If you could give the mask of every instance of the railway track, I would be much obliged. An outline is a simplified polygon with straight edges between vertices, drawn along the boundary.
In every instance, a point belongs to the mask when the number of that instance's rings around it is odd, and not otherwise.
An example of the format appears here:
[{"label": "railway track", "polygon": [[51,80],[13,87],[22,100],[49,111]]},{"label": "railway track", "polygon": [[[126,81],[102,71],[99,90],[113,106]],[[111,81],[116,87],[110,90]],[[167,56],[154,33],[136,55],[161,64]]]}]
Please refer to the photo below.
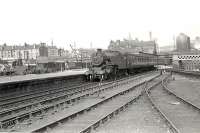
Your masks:
[{"label": "railway track", "polygon": [[96,133],[131,133],[172,133],[171,129],[169,127],[160,115],[152,106],[152,105],[146,95],[147,94],[143,95],[140,98],[134,102],[124,111],[119,114],[121,115],[117,115],[116,118],[112,119],[92,132]]},{"label": "railway track", "polygon": [[[36,90],[30,91],[31,92],[25,94],[12,96],[0,97],[0,111],[5,110],[6,110],[10,109],[14,107],[20,106],[20,104],[24,104],[23,105],[32,103],[39,100],[41,101],[48,98],[55,97],[59,97],[57,96],[63,93],[69,93],[70,91],[79,90],[80,88],[93,87],[98,85],[98,83],[85,83],[87,84],[82,84],[74,86],[53,88],[49,89],[47,88],[44,90],[38,91],[34,91]],[[106,81],[102,83],[105,84],[108,82]],[[140,75],[139,73],[138,77]],[[111,80],[110,82],[112,82]]]},{"label": "railway track", "polygon": [[[73,132],[88,133],[92,131],[98,131],[99,127],[104,124],[111,119],[120,114],[131,105],[142,99],[142,97],[146,96],[146,101],[150,102],[153,107],[154,112],[156,110],[163,122],[162,125],[164,129],[158,131],[170,133],[186,133],[190,132],[195,133],[200,131],[199,124],[200,126],[200,116],[199,114],[200,110],[197,106],[174,93],[167,88],[166,85],[167,80],[162,80],[167,78],[155,76],[154,77],[147,80],[148,81],[143,81],[134,86],[129,84],[134,82],[133,80],[129,80],[120,84],[118,84],[112,88],[120,87],[126,89],[117,91],[111,95],[105,96],[105,94],[103,93],[98,94],[99,98],[99,101],[88,106],[78,110],[71,113],[66,114],[66,112],[61,113],[59,118],[57,119],[52,118],[52,120],[47,122],[39,127],[37,124],[25,131],[32,132],[48,132],[53,133],[58,131],[61,132]],[[105,88],[100,92],[105,92],[106,86]],[[98,93],[97,91],[93,95]],[[171,100],[174,103],[170,103]]]},{"label": "railway track", "polygon": [[[127,108],[127,110],[120,115],[115,119],[110,120],[110,122],[99,128],[92,132],[102,133],[100,132],[120,132],[127,133],[131,132],[158,133],[177,133],[177,129],[174,126],[170,121],[153,101],[151,96],[150,95],[150,91],[162,83],[162,80],[167,78],[168,77],[164,77],[161,81],[161,79],[157,79],[157,82],[149,82],[145,85],[144,90],[144,92],[142,96],[133,102],[131,106]],[[88,131],[91,132],[91,130]]]},{"label": "railway track", "polygon": [[[53,85],[48,86],[45,84],[41,84],[39,88],[38,89],[36,85],[36,88],[33,88],[29,89],[28,93],[26,90],[25,92],[23,91],[12,92],[8,94],[0,95],[0,101],[9,100],[11,100],[17,98],[24,97],[35,94],[46,92],[49,90],[50,91],[55,89],[59,89],[66,88],[66,86],[71,87],[75,86],[76,85],[78,84],[73,83],[69,85],[66,81],[66,83],[57,84],[59,83],[57,83]],[[17,87],[15,88],[23,88],[23,83],[22,85],[20,84],[15,86]],[[83,84],[84,83],[83,81],[79,83],[79,85]],[[59,88],[58,86],[59,84]]]},{"label": "railway track", "polygon": [[175,93],[169,90],[166,85],[167,79],[166,81],[164,80],[161,85],[151,91],[151,93],[148,93],[150,98],[151,98],[152,103],[154,104],[157,109],[166,120],[169,125],[171,125],[171,130],[172,128],[175,133],[187,133],[191,132],[192,133],[196,133],[200,132],[200,126],[199,128],[200,122],[200,108],[194,104],[179,96]]},{"label": "railway track", "polygon": [[[151,93],[150,90],[145,89],[145,91],[149,100],[154,108],[160,115],[165,121],[172,131],[174,133],[180,133],[180,132],[174,124],[165,114],[160,108],[154,101],[151,95],[149,94]],[[165,78],[164,80],[162,80],[161,84],[163,84],[163,81],[166,80]]]},{"label": "railway track", "polygon": [[[5,109],[1,112],[6,112],[3,114],[4,116],[7,111],[7,110],[12,111],[17,109],[19,110],[20,108],[16,106],[20,106],[20,104],[23,104],[22,108],[23,107],[32,104],[33,106],[34,102],[37,103],[38,103],[39,100],[43,105],[45,100],[45,102],[48,102],[50,100],[62,97],[67,95],[63,95],[63,93],[71,96],[79,92],[79,90],[88,90],[85,88],[94,88],[100,86],[96,83],[88,83],[83,85],[77,86],[70,88],[63,87],[61,88],[57,88],[49,90],[46,91],[42,93],[43,92],[36,92],[32,94],[27,94],[22,96],[12,97],[14,98],[9,98],[5,99],[0,102],[0,107],[2,108],[6,106],[16,107],[17,108]],[[107,84],[112,83],[112,81],[110,82],[106,82],[101,85],[103,86]],[[120,81],[119,79],[118,81]],[[85,89],[82,89],[83,88]]]},{"label": "railway track", "polygon": [[[64,125],[65,122],[71,126],[70,123],[74,120],[78,119],[77,120],[79,123],[79,116],[84,118],[81,119],[84,120],[91,120],[84,117],[88,115],[88,114],[92,114],[90,115],[97,120],[92,120],[88,122],[90,123],[84,122],[81,124],[89,124],[88,126],[84,126],[80,132],[88,132],[92,129],[96,127],[103,121],[105,121],[114,115],[120,112],[120,110],[124,110],[132,102],[140,97],[143,90],[143,86],[144,86],[146,81],[144,80],[150,81],[158,77],[158,75],[154,75],[154,76],[147,78],[139,83],[134,85],[132,81],[128,81],[130,82],[119,86],[118,87],[120,88],[117,92],[116,90],[110,95],[99,95],[101,96],[99,97],[104,96],[106,97],[100,99],[98,102],[90,104],[82,109],[77,110],[70,114],[71,113],[66,114],[66,112],[63,113],[59,119],[56,115],[57,120],[53,119],[50,123],[47,122],[40,127],[39,129],[37,125],[35,125],[35,128],[28,128],[30,132],[45,132],[45,131],[50,129],[51,128],[57,127],[57,125]],[[117,106],[113,106],[113,103],[116,103],[117,101]],[[101,111],[98,113],[92,113],[95,111]],[[105,112],[107,108],[108,109],[109,107],[109,112]],[[102,112],[106,113],[103,116]],[[55,132],[55,129],[51,131]],[[98,109],[101,108],[101,110]],[[83,114],[85,115],[80,115]],[[77,128],[72,128],[75,129]]]},{"label": "railway track", "polygon": [[[85,97],[90,95],[91,92],[95,94],[103,90],[105,90],[105,88],[103,89],[99,89],[99,86],[94,86],[96,87],[86,88],[81,88],[77,90],[76,89],[72,89],[73,91],[73,93],[67,94],[65,94],[61,96],[57,96],[56,98],[46,99],[44,100],[33,104],[33,103],[8,110],[0,112],[1,116],[3,116],[4,117],[0,119],[1,121],[1,128],[5,129],[6,128],[10,126],[14,125],[24,120],[25,119],[31,118],[39,114],[40,115],[39,118],[42,119],[43,119],[45,113],[52,109],[54,110],[56,108],[63,105],[72,103]],[[103,86],[109,85],[107,87],[107,88],[111,88],[113,87],[113,82],[109,82],[102,85]],[[41,103],[50,103],[47,105],[45,105]],[[126,79],[124,79],[120,79],[122,80],[117,80],[121,82],[122,81]],[[89,89],[90,93],[87,92]],[[128,80],[130,78],[129,76]],[[124,82],[120,83],[123,84],[123,83]],[[116,84],[114,85],[115,87],[116,85]],[[93,90],[97,89],[96,90],[96,91]],[[81,95],[76,95],[79,94]],[[140,77],[139,75],[138,77]]]},{"label": "railway track", "polygon": [[69,92],[73,90],[77,90],[81,88],[87,87],[91,87],[97,84],[98,83],[87,83],[85,84],[72,87],[67,87],[57,88],[35,92],[30,93],[18,96],[5,98],[0,100],[0,106],[1,110],[4,110],[19,106],[22,104],[26,104],[35,102],[36,101],[41,100],[39,101],[49,98],[54,97],[62,93]]}]

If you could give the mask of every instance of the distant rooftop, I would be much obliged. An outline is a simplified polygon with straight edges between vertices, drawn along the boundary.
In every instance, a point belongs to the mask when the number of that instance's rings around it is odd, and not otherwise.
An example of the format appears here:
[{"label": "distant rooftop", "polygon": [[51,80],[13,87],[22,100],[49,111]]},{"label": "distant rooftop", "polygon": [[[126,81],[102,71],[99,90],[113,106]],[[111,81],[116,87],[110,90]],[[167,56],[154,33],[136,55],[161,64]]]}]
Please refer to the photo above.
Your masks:
[{"label": "distant rooftop", "polygon": [[[42,46],[46,46],[44,43],[38,44],[32,44],[32,45],[24,43],[26,44],[22,45],[16,45],[10,46],[12,45],[7,45],[3,44],[5,45],[0,45],[0,49],[3,50],[24,50],[33,49],[37,49]],[[49,48],[53,48],[53,49],[58,47],[56,46],[47,46]]]}]

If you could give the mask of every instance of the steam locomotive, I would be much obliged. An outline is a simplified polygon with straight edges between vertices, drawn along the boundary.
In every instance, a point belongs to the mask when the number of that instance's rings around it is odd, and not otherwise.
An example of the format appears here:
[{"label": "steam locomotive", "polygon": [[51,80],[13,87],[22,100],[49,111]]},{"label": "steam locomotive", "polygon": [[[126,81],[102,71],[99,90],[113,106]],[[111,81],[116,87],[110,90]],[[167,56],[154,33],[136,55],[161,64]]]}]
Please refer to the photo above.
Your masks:
[{"label": "steam locomotive", "polygon": [[97,79],[100,80],[104,80],[118,76],[123,75],[133,74],[138,73],[143,71],[147,71],[155,69],[155,66],[158,65],[165,65],[169,64],[170,60],[162,57],[157,56],[159,55],[153,54],[143,53],[141,52],[137,54],[129,53],[123,53],[119,51],[105,50],[104,51],[101,49],[97,49],[97,52],[93,53],[92,58],[92,63],[90,69],[89,67],[89,71],[86,72],[86,76],[88,80],[93,80]]}]

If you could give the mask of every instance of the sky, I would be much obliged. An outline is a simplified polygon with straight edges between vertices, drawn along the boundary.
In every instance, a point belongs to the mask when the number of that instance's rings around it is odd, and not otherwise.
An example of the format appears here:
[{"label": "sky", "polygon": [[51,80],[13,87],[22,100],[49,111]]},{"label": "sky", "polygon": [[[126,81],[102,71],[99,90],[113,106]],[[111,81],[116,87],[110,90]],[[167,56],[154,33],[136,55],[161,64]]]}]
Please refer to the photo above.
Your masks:
[{"label": "sky", "polygon": [[0,44],[6,43],[10,45],[24,44],[26,42],[31,44],[36,43],[45,42],[50,45],[52,39],[54,44],[61,48],[70,49],[69,44],[76,44],[76,47],[90,48],[91,43],[93,48],[106,48],[109,44],[110,40],[114,40],[127,38],[130,34],[132,38],[139,38],[139,40],[149,40],[149,33],[151,30],[153,38],[155,38],[160,46],[173,45],[173,36],[175,36],[182,32],[188,35],[193,39],[197,36],[200,36],[200,19],[199,15],[200,11],[200,2],[196,0],[124,0],[0,0]]}]

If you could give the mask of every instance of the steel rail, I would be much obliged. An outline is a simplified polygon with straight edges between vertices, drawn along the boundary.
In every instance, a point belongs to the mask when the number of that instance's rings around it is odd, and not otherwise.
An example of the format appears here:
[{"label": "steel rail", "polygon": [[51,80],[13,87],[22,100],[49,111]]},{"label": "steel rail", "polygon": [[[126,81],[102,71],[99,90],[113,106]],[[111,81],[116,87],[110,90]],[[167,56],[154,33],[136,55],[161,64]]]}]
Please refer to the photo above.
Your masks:
[{"label": "steel rail", "polygon": [[[85,94],[74,98],[65,100],[55,103],[54,103],[50,105],[44,106],[40,108],[37,108],[33,110],[21,113],[19,116],[19,114],[13,115],[8,118],[6,118],[0,122],[1,123],[1,127],[7,127],[16,123],[17,123],[18,119],[26,117],[31,117],[32,115],[40,112],[41,113],[48,109],[57,107],[58,106],[62,105],[66,103],[68,104],[77,101],[75,100],[80,100],[80,99],[90,95],[91,94]],[[113,85],[115,86],[110,86],[107,88],[106,88],[93,92],[94,94],[105,90],[111,88],[115,87],[116,85],[120,85],[118,84]],[[24,107],[24,109],[26,109],[33,105],[31,103],[31,105]],[[119,79],[121,80],[117,80],[117,82],[125,80],[126,79]],[[124,84],[128,82],[123,82],[120,84]],[[7,113],[9,112],[5,112],[3,113]],[[11,112],[14,110],[10,111],[12,110],[9,111]],[[112,83],[115,81],[111,82]]]},{"label": "steel rail", "polygon": [[[119,107],[113,111],[112,111],[105,116],[101,116],[103,117],[98,120],[99,121],[94,122],[90,125],[81,131],[80,133],[90,133],[101,125],[103,124],[110,119],[111,119],[117,115],[120,113],[118,112],[120,112],[127,108],[132,104],[137,101],[140,97],[144,95],[144,91],[142,91],[139,95],[133,98],[126,103]],[[159,83],[156,83],[149,87],[150,88],[154,88],[152,87],[156,86],[162,82],[157,82]],[[156,77],[152,79],[151,80],[143,82],[142,85],[144,85],[147,83],[145,82],[149,82],[155,79],[156,78],[158,77]]]},{"label": "steel rail", "polygon": [[[138,84],[132,87],[118,93],[112,96],[108,97],[105,99],[85,109],[81,110],[77,112],[75,112],[67,117],[61,119],[51,123],[39,128],[33,130],[30,132],[42,132],[49,129],[50,128],[52,128],[58,125],[64,121],[69,120],[69,119],[77,117],[80,114],[85,114],[83,113],[91,110],[93,109],[91,108],[95,108],[100,105],[114,98],[124,94],[130,91],[135,89],[137,87],[145,84],[146,83],[145,81],[143,82]],[[99,120],[96,122],[95,122],[91,125],[82,131],[81,133],[84,132],[84,133],[90,131],[92,127],[94,128],[98,127],[101,122],[103,122],[107,121],[108,118],[112,117],[117,114],[121,111],[123,110],[131,104],[136,100],[142,95],[142,93],[140,94],[135,98],[134,98],[122,106],[110,113],[106,116],[101,118],[101,120]],[[158,77],[160,75],[153,77],[152,79],[148,80],[149,82]]]},{"label": "steel rail", "polygon": [[178,99],[182,101],[184,103],[185,103],[195,109],[199,111],[200,113],[200,107],[199,107],[193,103],[187,100],[183,97],[172,91],[166,86],[166,82],[168,81],[168,78],[165,82],[164,84],[164,80],[162,83],[163,89],[168,93],[174,96]]},{"label": "steel rail", "polygon": [[[27,104],[21,105],[23,106],[16,107],[9,109],[5,109],[7,110],[0,111],[0,116],[5,116],[7,114],[12,114],[12,112],[25,109],[27,108],[31,108],[31,106],[34,106],[42,104],[42,105],[46,103],[50,102],[54,100],[60,100],[70,97],[68,96],[72,96],[78,93],[81,93],[85,91],[89,91],[99,87],[98,83],[97,85],[92,86],[88,88],[87,88],[83,86],[73,87],[68,89],[67,88],[68,92],[69,93],[66,93],[52,97],[38,101]],[[121,79],[114,81],[106,82],[102,84],[101,83],[101,87],[106,85],[111,84],[115,82],[120,82],[124,80],[127,80],[132,77],[128,77],[126,78]],[[141,75],[133,76],[131,76],[135,78],[136,79],[141,77],[139,76],[143,76],[142,74]],[[153,74],[151,73],[146,73],[149,74]],[[85,88],[80,88],[83,87]],[[76,90],[79,89],[81,90]],[[68,91],[73,91],[71,92]]]},{"label": "steel rail", "polygon": [[[64,87],[60,88],[56,88],[49,90],[44,91],[42,92],[38,92],[34,93],[21,96],[13,97],[14,98],[8,98],[0,101],[0,107],[2,107],[2,109],[5,105],[6,106],[20,102],[21,102],[33,99],[39,98],[45,96],[50,96],[50,95],[59,93],[64,92],[70,91],[76,89],[83,87],[84,87],[95,85],[95,84],[88,83],[90,84],[86,84],[77,86],[69,87],[70,88]],[[12,99],[12,101],[7,101],[10,100],[11,100]],[[17,99],[20,98],[22,99]],[[7,102],[2,102],[5,101]],[[38,94],[40,95],[37,95]]]},{"label": "steel rail", "polygon": [[[34,102],[27,104],[17,107],[1,111],[0,112],[0,116],[6,116],[4,115],[9,114],[15,111],[20,110],[27,108],[31,108],[31,106],[35,106],[39,104],[43,104],[42,105],[48,102],[50,102],[54,100],[60,100],[70,97],[68,96],[72,96],[78,93],[79,93],[92,90],[98,88],[99,86],[100,85],[96,85],[88,88],[83,87],[85,88],[79,90],[75,90],[78,88],[72,88],[67,90],[69,91],[73,91],[66,94],[67,93],[65,93],[61,95],[57,96],[42,100]],[[113,83],[113,81],[109,82],[106,83],[102,84],[101,83],[101,87],[108,85]],[[119,79],[121,80],[117,80],[114,82],[119,82],[127,79]],[[82,87],[77,87],[80,88]]]},{"label": "steel rail", "polygon": [[[152,88],[147,90],[145,87],[145,92],[147,96],[147,97],[156,111],[160,114],[165,121],[173,132],[176,133],[180,133],[179,129],[174,125],[174,124],[165,114],[160,108],[153,100],[153,99],[150,95],[150,91]],[[166,78],[161,81],[160,82],[158,85],[161,84],[162,86],[163,80],[164,80],[168,78],[167,76]]]},{"label": "steel rail", "polygon": [[[8,100],[15,99],[22,97],[25,97],[30,95],[39,94],[40,93],[49,91],[59,89],[65,88],[65,86],[60,86],[62,87],[54,88],[56,87],[52,85],[51,87],[53,88],[49,89],[49,86],[42,87],[40,90],[33,90],[35,89],[29,90],[29,92],[22,93],[22,94],[18,92],[16,93],[17,92],[8,95],[4,95],[0,96],[0,101]],[[68,87],[72,87],[76,84],[74,84]],[[85,82],[80,82],[83,83]],[[79,85],[81,85],[80,83]]]},{"label": "steel rail", "polygon": [[[85,87],[90,85],[92,86],[93,84],[96,85],[93,83],[89,83],[85,85],[81,85],[68,88],[64,87],[54,88],[50,89],[37,92],[33,93],[26,94],[19,96],[8,98],[10,97],[0,100],[0,107],[3,108],[3,107],[11,105],[19,102],[28,101],[32,99],[40,98],[44,96],[48,96],[55,95],[57,93],[65,92],[70,91],[81,88],[81,87]],[[109,82],[114,82],[112,81],[107,82],[103,82],[103,84],[109,83]],[[137,74],[139,75],[135,75],[138,76],[143,75],[141,74]],[[18,99],[18,98],[22,98],[23,99]],[[8,100],[12,100],[13,101],[8,101]],[[152,72],[149,72],[146,74],[150,73]],[[127,77],[124,79],[128,78],[130,77]],[[40,95],[37,95],[38,94]],[[26,98],[23,98],[24,97]],[[5,101],[7,102],[4,102]]]}]

